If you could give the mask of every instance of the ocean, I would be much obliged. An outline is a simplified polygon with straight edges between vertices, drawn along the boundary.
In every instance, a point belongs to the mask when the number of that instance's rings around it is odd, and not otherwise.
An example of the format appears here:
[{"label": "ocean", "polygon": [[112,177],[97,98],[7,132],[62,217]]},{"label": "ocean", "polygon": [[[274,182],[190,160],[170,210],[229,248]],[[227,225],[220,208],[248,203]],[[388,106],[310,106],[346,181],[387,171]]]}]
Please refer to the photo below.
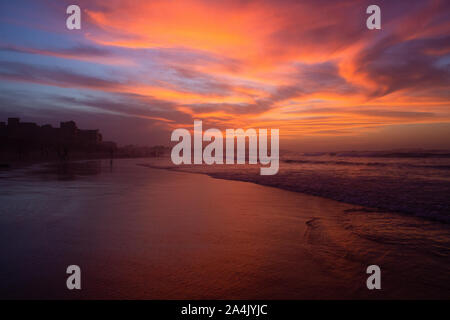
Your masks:
[{"label": "ocean", "polygon": [[226,165],[196,166],[190,165],[172,166],[169,159],[151,161],[150,165],[184,171],[205,173],[217,178],[240,180],[318,196],[375,209],[395,212],[418,216],[443,222],[450,223],[450,153],[446,152],[394,151],[384,152],[350,152],[328,153],[304,153],[284,152],[280,160],[280,169],[277,175],[271,176],[261,176],[257,171],[255,165],[238,165],[232,166]]}]

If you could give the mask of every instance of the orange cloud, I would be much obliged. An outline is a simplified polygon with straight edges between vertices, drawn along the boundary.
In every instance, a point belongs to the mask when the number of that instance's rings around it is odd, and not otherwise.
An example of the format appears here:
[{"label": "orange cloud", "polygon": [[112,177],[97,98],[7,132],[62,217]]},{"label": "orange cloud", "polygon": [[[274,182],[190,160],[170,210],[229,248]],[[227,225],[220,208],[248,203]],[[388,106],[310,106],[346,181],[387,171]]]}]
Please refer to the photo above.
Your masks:
[{"label": "orange cloud", "polygon": [[91,1],[79,0],[87,18],[82,36],[89,46],[55,50],[45,49],[14,49],[30,54],[101,63],[102,67],[82,75],[72,66],[70,72],[56,68],[41,68],[9,63],[1,66],[0,77],[9,81],[23,81],[65,88],[75,88],[113,94],[123,94],[134,100],[150,101],[148,110],[157,110],[158,115],[145,115],[164,122],[171,128],[198,118],[210,125],[232,127],[279,127],[284,136],[357,134],[389,125],[450,122],[448,96],[450,85],[449,67],[449,39],[448,4],[444,1],[411,1],[403,3],[384,1],[380,4],[383,12],[382,30],[370,31],[365,26],[367,1],[344,0],[298,1],[294,0],[230,1],[185,0],[181,1],[156,0],[148,1],[123,0]]}]

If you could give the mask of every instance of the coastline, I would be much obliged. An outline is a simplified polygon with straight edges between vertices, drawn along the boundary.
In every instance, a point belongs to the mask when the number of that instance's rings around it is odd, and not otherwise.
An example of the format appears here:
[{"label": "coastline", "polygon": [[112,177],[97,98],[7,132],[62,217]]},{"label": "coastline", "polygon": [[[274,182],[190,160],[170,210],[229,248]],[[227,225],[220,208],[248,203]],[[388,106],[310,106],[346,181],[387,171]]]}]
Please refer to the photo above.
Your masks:
[{"label": "coastline", "polygon": [[[387,206],[380,201],[377,206],[370,205],[366,199],[357,199],[358,201],[354,201],[355,199],[350,199],[343,197],[338,193],[332,194],[328,194],[307,188],[299,188],[299,184],[291,184],[279,183],[279,180],[273,177],[260,176],[256,169],[247,167],[247,172],[243,173],[239,170],[233,171],[233,168],[221,169],[216,171],[212,170],[208,170],[207,166],[202,166],[196,167],[192,166],[175,166],[166,162],[165,164],[149,163],[138,164],[144,167],[174,171],[179,172],[186,172],[198,174],[204,174],[216,179],[230,180],[253,183],[259,185],[307,195],[320,197],[326,199],[340,202],[358,207],[360,207],[355,210],[375,212],[383,212],[415,217],[429,221],[433,221],[449,225],[450,223],[450,216],[441,215],[435,216],[418,213],[411,210],[405,210],[394,208]],[[282,175],[282,166],[280,170]],[[234,168],[238,169],[236,165]]]},{"label": "coastline", "polygon": [[[165,299],[383,299],[448,298],[450,290],[445,278],[449,271],[448,256],[445,251],[449,246],[448,227],[421,219],[382,212],[351,211],[355,206],[327,199],[244,182],[212,178],[206,175],[141,167],[139,159],[117,160],[111,165],[107,160],[72,163],[62,170],[56,166],[44,166],[7,174],[1,180],[0,240],[4,254],[0,259],[2,270],[0,279],[4,285],[0,297],[20,298]],[[72,263],[80,264],[84,273],[84,288],[74,295],[64,289],[64,267]],[[376,292],[367,290],[365,283],[367,265],[379,264],[383,271],[383,290]]]}]

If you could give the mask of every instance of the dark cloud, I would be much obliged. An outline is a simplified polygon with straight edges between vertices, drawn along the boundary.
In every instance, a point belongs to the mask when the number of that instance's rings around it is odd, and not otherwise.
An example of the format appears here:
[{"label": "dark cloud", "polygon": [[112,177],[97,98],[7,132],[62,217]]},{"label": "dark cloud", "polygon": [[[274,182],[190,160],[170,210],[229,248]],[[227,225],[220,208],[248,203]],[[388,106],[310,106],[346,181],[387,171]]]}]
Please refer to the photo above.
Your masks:
[{"label": "dark cloud", "polygon": [[0,45],[0,50],[5,51],[21,53],[48,55],[67,57],[107,57],[113,55],[113,52],[105,48],[89,45],[79,45],[71,47],[65,48],[42,48],[22,47],[10,45]]},{"label": "dark cloud", "polygon": [[62,87],[78,87],[100,89],[112,89],[116,88],[121,84],[113,80],[103,79],[103,78],[77,73],[58,67],[46,67],[15,62],[0,61],[0,79],[35,83],[52,85]]},{"label": "dark cloud", "polygon": [[421,39],[406,41],[402,41],[395,37],[388,37],[375,45],[366,49],[360,54],[356,63],[358,67],[358,72],[364,73],[373,81],[380,84],[377,88],[369,94],[373,97],[379,97],[403,89],[415,89],[420,90],[450,87],[450,70],[448,64],[441,66],[436,63],[436,56],[430,55],[428,50],[435,50],[442,47],[442,45],[450,42],[450,37],[437,38],[431,39]]}]

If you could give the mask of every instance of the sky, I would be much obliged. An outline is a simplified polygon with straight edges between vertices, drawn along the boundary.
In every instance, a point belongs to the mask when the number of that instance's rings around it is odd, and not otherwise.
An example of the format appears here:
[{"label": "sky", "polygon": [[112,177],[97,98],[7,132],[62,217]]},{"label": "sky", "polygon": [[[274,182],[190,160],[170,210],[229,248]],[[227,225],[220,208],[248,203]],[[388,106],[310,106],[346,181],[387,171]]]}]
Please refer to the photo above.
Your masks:
[{"label": "sky", "polygon": [[[58,126],[59,121],[75,120],[81,129],[100,129],[105,139],[124,144],[153,145],[170,143],[170,134],[176,128],[192,129],[194,120],[203,120],[203,128],[276,128],[280,130],[280,147],[300,151],[376,150],[404,148],[450,149],[450,2],[437,0],[372,1],[356,0],[295,0],[230,0],[224,1],[182,0],[114,0],[102,1],[0,0],[0,121],[18,115],[22,120]],[[80,30],[68,30],[66,8],[75,3],[82,9]],[[375,3],[381,8],[381,30],[368,30],[366,8]]]}]

